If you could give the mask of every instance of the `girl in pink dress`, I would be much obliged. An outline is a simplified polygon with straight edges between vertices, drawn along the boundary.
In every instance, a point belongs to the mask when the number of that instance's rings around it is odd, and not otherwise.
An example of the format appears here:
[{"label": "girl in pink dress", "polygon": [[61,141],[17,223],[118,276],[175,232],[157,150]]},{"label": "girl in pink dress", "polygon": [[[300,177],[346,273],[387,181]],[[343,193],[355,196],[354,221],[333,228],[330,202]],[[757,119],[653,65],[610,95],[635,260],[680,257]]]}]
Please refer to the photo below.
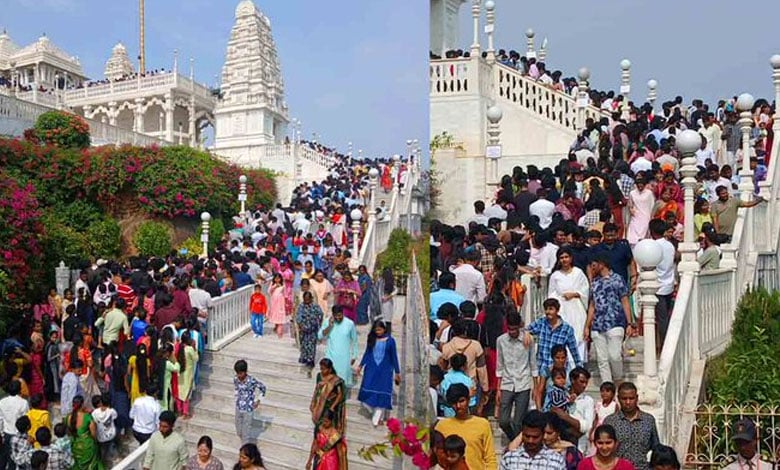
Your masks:
[{"label": "girl in pink dress", "polygon": [[600,393],[601,399],[595,403],[595,414],[594,423],[589,438],[590,439],[589,456],[595,455],[597,451],[594,438],[594,432],[600,425],[604,423],[605,418],[610,415],[615,413],[619,408],[618,402],[615,398],[616,389],[614,383],[610,382],[603,382],[600,387]]},{"label": "girl in pink dress", "polygon": [[283,337],[284,326],[288,318],[286,313],[284,287],[283,282],[283,278],[281,274],[277,273],[273,275],[269,291],[270,303],[268,314],[267,321],[274,324],[274,330],[279,338]]}]

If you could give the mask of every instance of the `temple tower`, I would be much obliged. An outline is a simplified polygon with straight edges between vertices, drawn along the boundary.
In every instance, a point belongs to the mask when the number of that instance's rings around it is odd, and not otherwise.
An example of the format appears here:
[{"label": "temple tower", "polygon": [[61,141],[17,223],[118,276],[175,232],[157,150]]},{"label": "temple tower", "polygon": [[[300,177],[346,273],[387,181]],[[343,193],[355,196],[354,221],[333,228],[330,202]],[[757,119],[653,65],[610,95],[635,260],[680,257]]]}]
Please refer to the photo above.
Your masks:
[{"label": "temple tower", "polygon": [[235,10],[235,23],[232,29],[222,73],[220,95],[215,114],[216,122],[215,151],[237,162],[244,160],[248,157],[252,147],[283,142],[289,120],[287,106],[284,100],[284,85],[276,48],[272,35],[270,20],[255,5],[251,0],[242,0]]},{"label": "temple tower", "polygon": [[445,51],[459,48],[459,12],[462,5],[467,0],[430,0],[430,51],[443,58]]},{"label": "temple tower", "polygon": [[111,56],[106,63],[104,74],[106,79],[111,80],[117,80],[123,77],[134,75],[135,71],[134,68],[130,60],[125,46],[120,42],[113,47]]}]

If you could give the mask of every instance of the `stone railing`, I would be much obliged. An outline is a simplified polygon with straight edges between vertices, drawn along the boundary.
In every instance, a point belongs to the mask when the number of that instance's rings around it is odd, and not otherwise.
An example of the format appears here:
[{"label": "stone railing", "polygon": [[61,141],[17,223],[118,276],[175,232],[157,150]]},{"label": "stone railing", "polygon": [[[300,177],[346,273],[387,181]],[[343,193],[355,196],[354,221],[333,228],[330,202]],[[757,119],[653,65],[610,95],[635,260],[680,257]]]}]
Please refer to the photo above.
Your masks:
[{"label": "stone railing", "polygon": [[255,285],[250,285],[213,299],[213,306],[209,311],[209,316],[207,321],[208,341],[205,349],[212,351],[218,351],[226,345],[238,338],[250,329],[250,321],[249,302]]},{"label": "stone railing", "polygon": [[[92,119],[85,119],[90,128],[90,134],[93,145],[116,145],[127,144],[139,146],[149,146],[154,145],[163,146],[172,145],[169,142],[150,136],[114,126]],[[0,118],[6,118],[26,123],[28,127],[32,127],[41,114],[55,110],[54,108],[0,94]]]},{"label": "stone railing", "polygon": [[149,445],[149,440],[141,445],[119,462],[112,467],[112,470],[142,470],[144,458]]},{"label": "stone railing", "polygon": [[179,88],[192,91],[198,97],[208,100],[215,100],[209,88],[191,80],[183,75],[170,73],[156,75],[127,80],[119,82],[112,82],[64,91],[63,95],[66,103],[70,105],[83,102],[93,102],[108,97],[121,99],[123,94],[132,95],[137,95],[139,91],[147,92],[164,92],[172,89]]},{"label": "stone railing", "polygon": [[538,281],[534,281],[533,277],[529,275],[522,275],[521,280],[522,284],[526,287],[526,291],[520,313],[523,319],[525,325],[528,325],[539,317],[544,315],[543,301],[548,297],[548,292],[549,276],[541,276]]},{"label": "stone railing", "polygon": [[32,91],[19,92],[15,95],[18,99],[48,106],[55,108],[60,108],[61,103],[54,91],[50,91],[42,92],[37,90],[30,90]]},{"label": "stone railing", "polygon": [[429,392],[429,377],[430,351],[428,345],[429,333],[429,322],[422,284],[421,274],[417,269],[416,254],[412,255],[412,271],[408,278],[404,309],[401,356],[402,380],[399,391],[399,401],[400,419],[409,418],[414,418],[423,423],[431,423],[436,415],[431,402]]},{"label": "stone railing", "polygon": [[[429,96],[440,97],[473,94],[493,98],[498,101],[508,102],[527,110],[546,121],[563,127],[574,132],[585,124],[576,122],[579,109],[575,98],[564,92],[555,90],[523,75],[513,68],[497,63],[491,65],[481,58],[460,58],[456,59],[431,60],[429,66]],[[589,105],[583,109],[584,118],[600,119],[605,114],[597,107]]]}]

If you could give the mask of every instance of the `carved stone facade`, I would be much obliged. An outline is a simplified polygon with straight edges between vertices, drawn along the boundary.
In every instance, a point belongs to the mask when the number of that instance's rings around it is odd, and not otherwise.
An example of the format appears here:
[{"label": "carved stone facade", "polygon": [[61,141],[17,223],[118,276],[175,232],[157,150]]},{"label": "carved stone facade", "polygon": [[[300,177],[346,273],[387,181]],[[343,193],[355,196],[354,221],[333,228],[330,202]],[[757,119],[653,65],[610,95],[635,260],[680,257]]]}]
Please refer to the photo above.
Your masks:
[{"label": "carved stone facade", "polygon": [[275,44],[272,36],[270,20],[249,0],[242,0],[235,10],[235,23],[232,29],[222,73],[220,96],[215,112],[216,126],[215,151],[235,162],[246,164],[261,159],[252,157],[252,148],[265,145],[282,143],[289,120],[287,106],[284,100],[284,84]]},{"label": "carved stone facade", "polygon": [[120,42],[113,47],[111,56],[106,63],[104,74],[106,79],[111,80],[115,80],[135,74],[135,71],[126,49],[124,45]]},{"label": "carved stone facade", "polygon": [[35,88],[36,90],[47,91],[58,88],[62,89],[82,84],[86,79],[79,60],[58,47],[45,35],[41,36],[37,41],[24,47],[17,46],[5,29],[0,36],[0,76],[21,89]]},{"label": "carved stone facade", "polygon": [[442,57],[446,51],[459,48],[459,13],[461,6],[467,0],[430,0],[430,51]]}]

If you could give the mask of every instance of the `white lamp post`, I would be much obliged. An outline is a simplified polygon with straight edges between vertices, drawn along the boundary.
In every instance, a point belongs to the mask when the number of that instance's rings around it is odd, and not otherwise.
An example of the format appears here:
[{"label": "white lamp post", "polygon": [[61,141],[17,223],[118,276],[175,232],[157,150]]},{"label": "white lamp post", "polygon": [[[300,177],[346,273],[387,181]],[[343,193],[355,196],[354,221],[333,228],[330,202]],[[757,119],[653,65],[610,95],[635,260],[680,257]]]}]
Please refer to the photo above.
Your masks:
[{"label": "white lamp post", "polygon": [[413,141],[410,139],[406,141],[406,153],[407,157],[411,156],[412,152],[412,145]]},{"label": "white lamp post", "polygon": [[739,124],[742,134],[742,167],[739,173],[740,178],[739,187],[741,200],[746,202],[751,200],[754,189],[753,178],[753,173],[749,166],[750,152],[750,136],[752,124],[752,116],[751,112],[754,104],[754,97],[746,92],[738,96],[736,104],[736,108],[740,113]]},{"label": "white lamp post", "polygon": [[352,258],[357,260],[359,256],[359,238],[360,224],[362,217],[362,210],[356,208],[351,211],[350,215],[352,220],[353,246]]},{"label": "white lamp post", "polygon": [[528,28],[525,33],[527,40],[527,47],[526,56],[528,59],[535,58],[536,55],[534,41],[535,34],[534,29]]},{"label": "white lamp post", "polygon": [[775,99],[775,116],[773,128],[777,133],[780,132],[780,55],[776,54],[770,58],[770,63],[773,69],[773,80]]},{"label": "white lamp post", "polygon": [[695,272],[699,270],[699,266],[696,257],[698,246],[694,239],[694,209],[694,193],[696,185],[696,175],[698,171],[695,153],[700,147],[702,136],[698,132],[691,130],[686,130],[679,133],[676,141],[676,145],[682,157],[682,165],[680,172],[683,177],[684,195],[684,240],[680,247],[682,259],[678,266],[679,272]]},{"label": "white lamp post", "polygon": [[210,213],[206,212],[201,212],[202,230],[201,238],[202,246],[202,256],[205,258],[209,257],[208,256],[209,228],[209,224],[211,219]]},{"label": "white lamp post", "polygon": [[657,90],[658,82],[654,79],[650,79],[647,83],[648,89],[648,93],[647,100],[651,107],[654,108],[654,104],[657,98]]},{"label": "white lamp post", "polygon": [[400,178],[397,177],[400,173],[400,155],[394,153],[393,158],[393,167],[395,171],[393,172],[395,176],[395,181],[393,185],[394,190],[400,191]]},{"label": "white lamp post", "polygon": [[641,270],[638,288],[641,294],[641,300],[644,346],[644,355],[643,372],[648,378],[657,377],[656,346],[655,332],[656,328],[655,309],[658,300],[656,295],[660,285],[657,279],[656,267],[662,258],[661,248],[655,240],[645,239],[637,243],[633,249],[633,256]]},{"label": "white lamp post", "polygon": [[[486,116],[488,121],[487,132],[487,136],[488,146],[494,148],[500,146],[500,128],[499,124],[503,116],[503,112],[501,108],[493,104],[487,111]],[[485,184],[486,190],[486,197],[490,197],[490,184],[498,182],[498,160],[495,156],[500,154],[496,152],[490,160],[490,182],[486,181]],[[487,172],[486,174],[486,179],[487,181]]]},{"label": "white lamp post", "polygon": [[375,193],[379,172],[378,168],[371,168],[368,173],[369,177],[369,207],[368,218],[369,222],[375,220]]},{"label": "white lamp post", "polygon": [[246,209],[245,206],[247,198],[247,179],[246,175],[239,175],[239,192],[238,199],[240,203],[240,216],[245,218],[245,213]]},{"label": "white lamp post", "polygon": [[577,113],[576,126],[575,126],[578,131],[585,128],[585,110],[589,104],[588,97],[588,88],[589,86],[588,81],[590,77],[590,72],[588,68],[583,67],[579,69],[578,74],[579,81],[578,86]]},{"label": "white lamp post", "polygon": [[472,0],[472,10],[471,8],[473,27],[473,39],[471,47],[471,57],[475,59],[479,57],[480,53],[479,34],[479,23],[481,11],[481,0]]},{"label": "white lamp post", "polygon": [[620,93],[623,97],[623,100],[621,108],[621,118],[627,121],[629,116],[630,76],[631,62],[627,59],[623,59],[620,64],[621,70],[621,80]]},{"label": "white lamp post", "polygon": [[488,45],[487,46],[487,59],[488,63],[494,63],[495,61],[494,35],[495,25],[495,2],[492,0],[488,0],[485,2],[486,20],[485,32],[487,36]]}]

